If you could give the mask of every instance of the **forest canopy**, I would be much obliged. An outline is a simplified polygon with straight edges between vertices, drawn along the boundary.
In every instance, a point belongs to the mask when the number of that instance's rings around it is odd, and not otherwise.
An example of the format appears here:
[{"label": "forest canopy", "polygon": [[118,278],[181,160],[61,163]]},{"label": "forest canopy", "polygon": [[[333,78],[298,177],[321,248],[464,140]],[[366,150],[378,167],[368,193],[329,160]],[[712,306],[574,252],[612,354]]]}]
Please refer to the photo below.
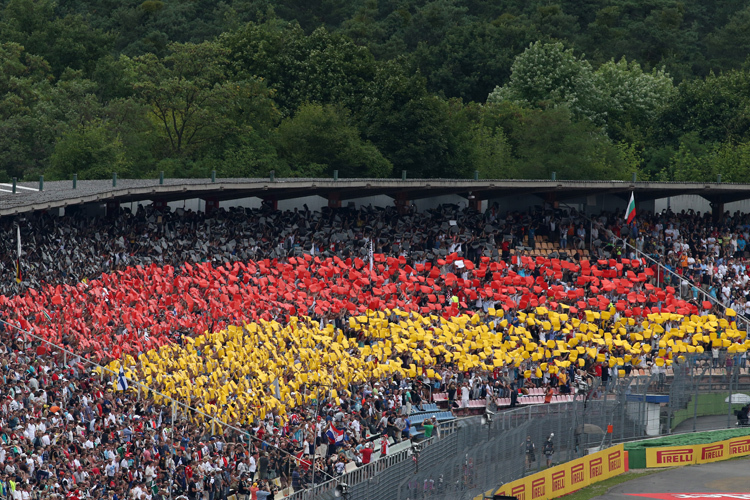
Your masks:
[{"label": "forest canopy", "polygon": [[201,0],[0,0],[0,182],[44,176],[48,179],[127,177],[208,176],[213,169],[222,177],[284,176],[399,177],[404,169],[412,177],[485,178],[534,178],[595,179],[705,180],[746,181],[750,176],[750,8],[745,2],[681,0],[588,0],[554,3],[536,0],[227,0],[220,2]]}]

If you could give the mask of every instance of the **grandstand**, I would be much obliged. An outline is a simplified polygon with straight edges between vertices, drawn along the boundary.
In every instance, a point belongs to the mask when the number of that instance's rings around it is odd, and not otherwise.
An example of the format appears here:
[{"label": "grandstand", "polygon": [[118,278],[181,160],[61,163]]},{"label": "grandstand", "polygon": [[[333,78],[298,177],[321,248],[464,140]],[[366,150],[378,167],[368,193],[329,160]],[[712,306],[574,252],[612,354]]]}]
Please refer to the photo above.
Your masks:
[{"label": "grandstand", "polygon": [[[378,473],[401,474],[411,461],[427,468],[431,454],[443,450],[446,465],[485,435],[486,457],[500,452],[499,433],[520,437],[540,414],[556,429],[566,456],[573,457],[602,439],[583,437],[571,423],[582,409],[604,427],[617,414],[622,440],[651,433],[646,394],[670,395],[682,366],[703,366],[717,389],[733,391],[746,382],[748,287],[745,264],[746,216],[708,217],[643,212],[633,225],[623,224],[621,211],[604,211],[595,219],[555,202],[598,193],[623,194],[634,191],[645,199],[698,191],[699,186],[681,183],[619,183],[543,181],[221,180],[207,181],[80,181],[74,190],[68,183],[23,184],[23,192],[0,193],[0,220],[9,235],[0,247],[6,279],[0,301],[4,366],[13,366],[3,411],[15,464],[4,470],[34,491],[50,486],[51,495],[103,498],[117,490],[172,497],[198,489],[222,495],[255,487],[278,498],[324,498],[343,482],[364,489]],[[276,200],[314,195],[327,197],[328,208],[280,212],[271,205],[222,209],[215,203],[207,213],[169,211],[166,202],[199,197],[216,201],[254,197]],[[524,213],[441,205],[423,211],[403,210],[402,201],[449,195],[489,201],[510,193],[540,196],[548,203]],[[718,184],[699,187],[712,201],[745,199],[746,185]],[[395,207],[338,209],[345,201],[375,195],[393,196]],[[49,449],[78,459],[75,471],[54,466]],[[491,415],[500,412],[502,425],[485,429],[466,417]],[[80,204],[107,204],[107,218],[71,208]],[[657,402],[657,421],[684,408]],[[142,200],[153,203],[131,213],[116,204]],[[637,412],[626,402],[632,388],[644,396]],[[586,235],[564,234],[560,228],[581,228]],[[501,480],[488,473],[480,480],[491,486]],[[463,484],[466,498],[481,486]],[[703,388],[691,384],[696,402]],[[655,432],[672,430],[659,421]],[[507,474],[524,474],[513,464]]]}]

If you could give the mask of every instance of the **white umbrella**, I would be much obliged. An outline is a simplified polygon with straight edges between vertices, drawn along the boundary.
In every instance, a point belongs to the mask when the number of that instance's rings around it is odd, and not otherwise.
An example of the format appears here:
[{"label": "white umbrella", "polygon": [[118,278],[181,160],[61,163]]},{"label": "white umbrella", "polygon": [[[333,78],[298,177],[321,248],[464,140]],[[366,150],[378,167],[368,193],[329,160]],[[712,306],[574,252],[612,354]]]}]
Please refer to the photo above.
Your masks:
[{"label": "white umbrella", "polygon": [[586,423],[588,424],[579,425],[576,430],[576,434],[584,434],[601,435],[605,434],[604,430],[600,427],[596,425]]},{"label": "white umbrella", "polygon": [[731,404],[746,404],[750,403],[750,395],[742,393],[733,394],[729,397],[725,399],[725,402],[729,403],[731,398]]}]

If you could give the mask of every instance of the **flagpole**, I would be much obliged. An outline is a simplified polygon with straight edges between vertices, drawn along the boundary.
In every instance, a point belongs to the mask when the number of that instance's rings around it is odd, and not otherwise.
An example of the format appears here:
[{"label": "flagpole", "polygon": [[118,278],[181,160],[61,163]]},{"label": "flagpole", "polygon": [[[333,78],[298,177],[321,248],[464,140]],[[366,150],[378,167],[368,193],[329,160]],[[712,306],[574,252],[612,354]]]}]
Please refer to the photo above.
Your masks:
[{"label": "flagpole", "polygon": [[314,427],[313,443],[312,472],[311,487],[312,495],[313,499],[315,495],[315,481],[317,446],[317,435],[318,431],[317,427],[318,423],[318,418],[320,406],[319,393],[320,385],[316,389],[316,406],[315,417],[313,421]]},{"label": "flagpole", "polygon": [[21,244],[20,225],[16,225],[17,233],[17,259],[16,280],[19,285],[22,281],[21,270]]},{"label": "flagpole", "polygon": [[371,274],[373,270],[373,262],[374,258],[373,245],[372,237],[370,237],[369,242],[369,269]]},{"label": "flagpole", "polygon": [[628,203],[625,214],[625,222],[628,226],[634,219],[636,215],[636,209],[635,204],[634,193],[635,192],[631,191],[631,197]]}]

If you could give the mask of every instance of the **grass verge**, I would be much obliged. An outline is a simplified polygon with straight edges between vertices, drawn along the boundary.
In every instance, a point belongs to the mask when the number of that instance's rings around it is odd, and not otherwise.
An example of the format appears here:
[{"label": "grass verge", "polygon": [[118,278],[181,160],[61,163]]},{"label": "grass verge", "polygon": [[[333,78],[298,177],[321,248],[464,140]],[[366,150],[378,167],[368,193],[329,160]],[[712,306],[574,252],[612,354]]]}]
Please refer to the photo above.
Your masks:
[{"label": "grass verge", "polygon": [[628,472],[599,482],[563,497],[566,500],[588,500],[598,496],[606,494],[609,489],[615,486],[625,482],[659,472],[659,470],[650,471]]}]

